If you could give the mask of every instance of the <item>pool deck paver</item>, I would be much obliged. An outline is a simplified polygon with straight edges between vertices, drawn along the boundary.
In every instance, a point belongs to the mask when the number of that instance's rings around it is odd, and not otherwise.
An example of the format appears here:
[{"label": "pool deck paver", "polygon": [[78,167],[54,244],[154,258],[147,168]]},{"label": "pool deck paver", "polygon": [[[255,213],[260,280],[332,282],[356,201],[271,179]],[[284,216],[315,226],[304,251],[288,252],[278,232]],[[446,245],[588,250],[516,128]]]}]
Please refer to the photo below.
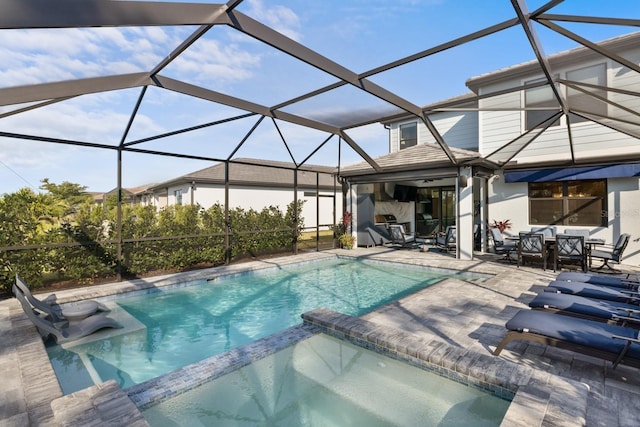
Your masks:
[{"label": "pool deck paver", "polygon": [[[371,336],[390,351],[398,352],[439,365],[459,375],[469,375],[520,385],[504,426],[563,426],[576,425],[622,427],[640,426],[640,371],[623,365],[613,370],[608,362],[540,344],[512,343],[497,357],[490,355],[506,332],[503,324],[520,309],[527,308],[528,301],[557,275],[551,270],[544,271],[537,267],[522,268],[498,262],[495,255],[481,254],[471,261],[462,261],[437,251],[421,252],[377,247],[347,251],[340,250],[264,260],[205,270],[57,292],[56,296],[61,303],[87,298],[104,298],[113,295],[202,278],[326,257],[335,254],[492,274],[492,278],[482,283],[449,279],[382,307],[359,318],[346,319],[338,314],[332,318],[346,320],[337,328],[356,337]],[[28,426],[147,425],[133,401],[112,380],[63,397],[39,335],[23,313],[15,298],[0,301],[0,367],[2,371],[2,398],[0,402],[0,426]],[[619,269],[638,272],[638,268],[624,265]]]}]

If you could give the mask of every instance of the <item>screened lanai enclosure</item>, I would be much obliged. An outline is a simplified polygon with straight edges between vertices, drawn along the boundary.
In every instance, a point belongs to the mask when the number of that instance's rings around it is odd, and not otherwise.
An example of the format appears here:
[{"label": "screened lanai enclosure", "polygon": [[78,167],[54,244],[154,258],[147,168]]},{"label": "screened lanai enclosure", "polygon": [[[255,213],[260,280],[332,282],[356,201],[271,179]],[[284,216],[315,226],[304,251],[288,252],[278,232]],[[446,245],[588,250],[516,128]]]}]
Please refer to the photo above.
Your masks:
[{"label": "screened lanai enclosure", "polygon": [[[47,274],[62,278],[89,278],[113,274],[130,277],[148,270],[232,262],[236,257],[282,251],[298,253],[302,234],[312,241],[303,249],[320,250],[321,233],[342,226],[355,232],[357,219],[347,214],[359,196],[353,185],[418,182],[425,188],[438,179],[455,179],[446,187],[460,204],[468,183],[481,183],[500,169],[525,167],[541,136],[561,118],[567,122],[566,135],[557,142],[558,152],[548,164],[569,166],[640,161],[640,144],[576,146],[571,124],[586,121],[635,139],[640,135],[638,88],[609,85],[611,79],[592,79],[581,74],[557,74],[554,54],[578,48],[600,61],[619,64],[620,73],[638,74],[640,57],[624,57],[600,42],[634,33],[640,23],[640,5],[624,0],[602,2],[513,0],[440,2],[390,1],[291,1],[238,0],[220,3],[84,0],[7,0],[0,3],[0,177],[5,205],[21,199],[8,197],[26,186],[36,193],[40,180],[75,182],[96,193],[115,189],[113,204],[94,205],[55,226],[38,220],[26,227],[5,214],[0,252],[4,281],[30,266],[28,277],[36,282]],[[433,121],[435,114],[468,113],[478,116],[489,114],[525,114],[531,125],[492,142],[489,150],[478,140],[474,156],[459,151],[455,133]],[[166,185],[166,204],[131,205],[124,197],[126,188],[156,186],[216,165],[224,167],[219,196],[205,207],[191,194],[176,194]],[[436,154],[394,158],[389,124],[406,117],[417,120],[427,133],[404,142],[429,144]],[[261,183],[249,182],[231,172],[235,165],[251,165],[254,158],[256,165],[271,161],[274,174],[287,174],[286,184],[270,182],[269,174]],[[288,202],[275,208],[270,202],[248,208],[240,203],[253,195],[242,192],[258,184],[287,192]],[[512,65],[524,63],[540,77],[533,80],[510,79],[511,84],[475,84],[490,72],[509,76]],[[463,245],[472,225],[464,214],[474,202],[447,208]],[[204,184],[194,180],[185,186],[196,193]],[[302,216],[303,204],[316,210]],[[529,98],[522,106],[520,94],[526,91]],[[172,266],[157,263],[175,257]],[[328,211],[331,221],[320,220]]]}]

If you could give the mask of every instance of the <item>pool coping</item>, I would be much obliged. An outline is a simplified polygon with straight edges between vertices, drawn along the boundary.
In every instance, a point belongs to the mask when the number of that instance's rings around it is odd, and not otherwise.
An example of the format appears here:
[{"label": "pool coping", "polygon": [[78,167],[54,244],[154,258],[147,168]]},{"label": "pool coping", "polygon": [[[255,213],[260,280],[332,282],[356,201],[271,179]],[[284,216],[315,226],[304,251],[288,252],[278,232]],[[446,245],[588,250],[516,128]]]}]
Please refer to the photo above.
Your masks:
[{"label": "pool coping", "polygon": [[323,333],[405,363],[434,373],[454,381],[491,392],[498,397],[512,400],[500,427],[528,427],[534,425],[560,425],[569,420],[577,425],[585,425],[589,389],[584,383],[547,373],[503,359],[453,346],[437,340],[426,340],[410,333],[387,326],[382,326],[358,317],[320,308],[302,314],[303,323],[280,332],[123,390],[140,411],[190,390],[319,333]]},{"label": "pool coping", "polygon": [[542,373],[531,367],[525,366],[489,355],[481,354],[434,340],[426,340],[404,331],[376,324],[366,320],[325,309],[316,309],[302,315],[305,324],[319,328],[323,333],[352,343],[359,346],[438,374],[460,383],[474,385],[493,392],[500,397],[506,398],[514,396],[500,427],[527,427],[535,425],[563,425],[569,421],[576,425],[585,425],[589,390],[586,384],[549,373]]}]

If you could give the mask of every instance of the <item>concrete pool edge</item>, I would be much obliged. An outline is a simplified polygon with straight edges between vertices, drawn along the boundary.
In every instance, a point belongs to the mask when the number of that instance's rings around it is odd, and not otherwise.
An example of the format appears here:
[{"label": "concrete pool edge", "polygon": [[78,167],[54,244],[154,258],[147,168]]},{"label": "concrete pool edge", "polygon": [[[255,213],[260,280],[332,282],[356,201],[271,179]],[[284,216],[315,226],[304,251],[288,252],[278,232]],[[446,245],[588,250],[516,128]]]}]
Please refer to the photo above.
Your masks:
[{"label": "concrete pool edge", "polygon": [[177,395],[188,391],[217,378],[263,358],[320,332],[320,328],[310,325],[299,324],[283,331],[227,351],[142,383],[133,386],[124,390],[139,409],[144,409]]},{"label": "concrete pool edge", "polygon": [[390,357],[439,374],[455,381],[478,386],[499,393],[501,388],[507,393],[516,393],[500,426],[511,427],[538,425],[585,425],[587,408],[588,388],[586,384],[549,373],[542,373],[533,368],[517,364],[497,357],[470,351],[438,341],[427,341],[406,332],[380,326],[366,320],[325,309],[316,309],[302,315],[304,324],[317,327],[324,333]]}]

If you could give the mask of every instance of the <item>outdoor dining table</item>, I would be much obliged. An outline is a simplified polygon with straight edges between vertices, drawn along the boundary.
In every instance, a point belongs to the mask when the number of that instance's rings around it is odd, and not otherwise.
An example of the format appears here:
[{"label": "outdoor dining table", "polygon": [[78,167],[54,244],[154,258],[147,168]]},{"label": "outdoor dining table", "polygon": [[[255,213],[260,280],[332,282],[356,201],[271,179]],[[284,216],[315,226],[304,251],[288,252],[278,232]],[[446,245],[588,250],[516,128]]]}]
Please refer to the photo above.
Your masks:
[{"label": "outdoor dining table", "polygon": [[[590,255],[592,247],[597,245],[601,245],[605,244],[605,240],[597,238],[589,238],[584,240],[585,248],[585,255],[588,261],[588,265],[591,266],[591,259]],[[552,258],[553,256],[553,247],[556,241],[555,236],[551,236],[545,235],[544,238],[548,256]],[[520,238],[518,233],[518,235],[508,236],[504,239],[507,240],[519,242]],[[531,233],[529,230],[525,233]]]}]

